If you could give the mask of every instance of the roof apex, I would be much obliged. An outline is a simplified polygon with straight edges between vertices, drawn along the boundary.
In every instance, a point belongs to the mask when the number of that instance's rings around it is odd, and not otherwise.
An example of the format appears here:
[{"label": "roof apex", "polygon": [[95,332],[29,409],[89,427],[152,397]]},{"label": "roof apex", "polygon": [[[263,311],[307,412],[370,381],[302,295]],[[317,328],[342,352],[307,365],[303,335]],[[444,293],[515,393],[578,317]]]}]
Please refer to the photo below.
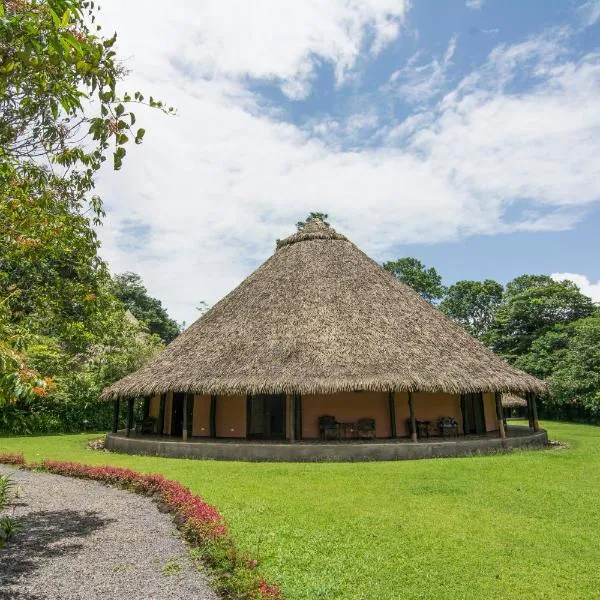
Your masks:
[{"label": "roof apex", "polygon": [[302,229],[282,240],[277,240],[276,249],[278,250],[282,247],[309,240],[338,240],[349,241],[344,235],[340,234],[333,228],[318,218],[311,218]]}]

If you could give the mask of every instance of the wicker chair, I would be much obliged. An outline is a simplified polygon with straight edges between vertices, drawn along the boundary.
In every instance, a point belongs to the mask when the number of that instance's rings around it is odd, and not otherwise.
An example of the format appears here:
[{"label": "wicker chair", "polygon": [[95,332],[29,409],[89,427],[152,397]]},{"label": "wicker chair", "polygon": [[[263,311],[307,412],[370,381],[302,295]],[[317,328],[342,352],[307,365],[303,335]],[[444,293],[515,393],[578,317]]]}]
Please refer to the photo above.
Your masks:
[{"label": "wicker chair", "polygon": [[141,434],[152,434],[156,433],[157,423],[157,419],[153,417],[146,417],[145,419],[137,421],[135,428],[135,432]]},{"label": "wicker chair", "polygon": [[358,432],[358,437],[361,439],[374,439],[376,436],[376,424],[375,419],[371,418],[363,418],[358,420],[358,424],[357,428]]},{"label": "wicker chair", "polygon": [[328,415],[324,415],[319,417],[319,432],[320,438],[324,440],[331,439],[339,439],[339,433],[338,424],[334,416]]},{"label": "wicker chair", "polygon": [[438,422],[438,428],[441,436],[444,437],[450,436],[454,437],[458,437],[459,433],[459,429],[457,421],[454,418],[447,416],[440,418]]}]

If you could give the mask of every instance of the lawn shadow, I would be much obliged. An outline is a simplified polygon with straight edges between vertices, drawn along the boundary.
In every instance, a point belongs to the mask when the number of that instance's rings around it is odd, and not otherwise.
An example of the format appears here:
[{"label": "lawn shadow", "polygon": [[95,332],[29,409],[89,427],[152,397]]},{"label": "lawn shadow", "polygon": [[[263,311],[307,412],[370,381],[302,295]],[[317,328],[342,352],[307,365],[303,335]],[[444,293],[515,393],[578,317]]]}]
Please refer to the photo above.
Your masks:
[{"label": "lawn shadow", "polygon": [[45,563],[66,554],[77,554],[82,548],[81,540],[116,520],[107,518],[94,511],[79,511],[66,509],[58,511],[36,511],[18,518],[24,529],[15,535],[0,552],[0,599],[41,600],[45,596],[17,590],[20,583],[27,580],[35,571],[43,567]]}]

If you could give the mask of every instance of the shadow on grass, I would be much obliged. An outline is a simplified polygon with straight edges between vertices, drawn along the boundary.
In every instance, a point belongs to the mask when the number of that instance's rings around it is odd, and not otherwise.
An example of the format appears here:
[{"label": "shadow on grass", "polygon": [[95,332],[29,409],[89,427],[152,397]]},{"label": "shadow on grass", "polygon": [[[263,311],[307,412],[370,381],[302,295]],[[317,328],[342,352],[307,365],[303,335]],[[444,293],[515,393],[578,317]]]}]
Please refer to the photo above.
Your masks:
[{"label": "shadow on grass", "polygon": [[5,547],[0,550],[0,599],[31,600],[42,600],[45,596],[43,591],[39,595],[17,589],[36,571],[44,567],[45,563],[68,554],[77,554],[82,548],[81,539],[110,524],[116,520],[102,517],[96,511],[79,511],[66,509],[58,511],[44,511],[32,512],[19,518],[23,526],[23,530],[15,535]]}]

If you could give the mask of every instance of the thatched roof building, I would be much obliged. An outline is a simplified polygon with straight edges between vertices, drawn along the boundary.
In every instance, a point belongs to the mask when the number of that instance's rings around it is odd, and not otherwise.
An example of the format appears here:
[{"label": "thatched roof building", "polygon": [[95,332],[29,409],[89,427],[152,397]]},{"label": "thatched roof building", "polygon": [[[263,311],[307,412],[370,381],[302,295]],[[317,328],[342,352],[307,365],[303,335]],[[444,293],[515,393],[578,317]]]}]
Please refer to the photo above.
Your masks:
[{"label": "thatched roof building", "polygon": [[328,394],[353,390],[443,392],[457,394],[480,392],[546,392],[544,383],[508,364],[372,260],[344,236],[318,220],[312,220],[300,231],[277,243],[277,251],[260,267],[143,367],[104,390],[103,399],[112,399],[178,392],[201,394]]},{"label": "thatched roof building", "polygon": [[503,408],[508,408],[527,407],[527,400],[522,397],[512,393],[502,393],[501,403]]}]

